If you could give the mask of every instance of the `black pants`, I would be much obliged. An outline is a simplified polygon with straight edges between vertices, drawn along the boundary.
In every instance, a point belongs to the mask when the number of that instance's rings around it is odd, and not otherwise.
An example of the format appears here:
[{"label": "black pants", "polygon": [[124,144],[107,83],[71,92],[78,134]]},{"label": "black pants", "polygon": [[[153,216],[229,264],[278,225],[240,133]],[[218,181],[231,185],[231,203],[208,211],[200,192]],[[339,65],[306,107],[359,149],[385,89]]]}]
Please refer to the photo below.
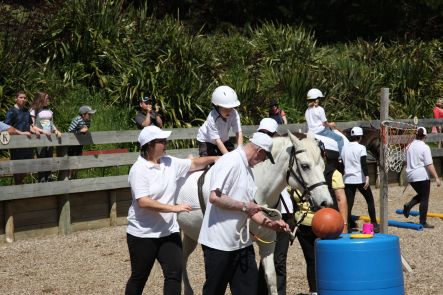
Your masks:
[{"label": "black pants", "polygon": [[[207,142],[199,142],[199,156],[223,156],[222,152],[218,149],[217,145]],[[228,140],[223,143],[228,151],[231,151],[235,149],[234,144]]]},{"label": "black pants", "polygon": [[[275,246],[274,255],[274,261],[277,280],[277,290],[279,295],[286,295],[286,289],[287,273],[286,269],[287,259],[287,255],[290,243],[290,234],[283,232],[277,232],[277,238]],[[268,287],[266,281],[263,267],[260,262],[257,295],[268,295]],[[292,231],[295,226],[294,214],[282,214],[282,218],[290,227]]]},{"label": "black pants", "polygon": [[315,247],[314,249],[316,237],[312,230],[312,226],[299,225],[297,232],[297,238],[299,242],[303,252],[307,267],[306,268],[308,283],[310,292],[316,292],[317,290],[316,282],[315,265]]},{"label": "black pants", "polygon": [[427,220],[427,216],[429,200],[430,190],[430,180],[423,180],[425,181],[410,182],[411,185],[416,192],[418,194],[412,198],[407,204],[410,208],[414,207],[416,204],[420,203],[419,209],[420,215],[420,216],[419,220],[421,224],[425,224]]},{"label": "black pants", "polygon": [[233,251],[223,251],[215,249],[202,245],[204,256],[206,279],[203,288],[203,295],[224,295],[228,284],[229,283],[232,295],[256,294],[258,273],[255,257],[254,249],[252,245],[242,249]]},{"label": "black pants", "polygon": [[164,283],[163,294],[172,294],[181,295],[182,265],[182,247],[180,233],[175,233],[168,236],[159,238],[140,238],[127,234],[127,241],[131,263],[131,275],[126,285],[125,295],[142,294],[145,285],[155,261],[157,259],[162,267],[164,278]]},{"label": "black pants", "polygon": [[345,184],[345,192],[347,200],[348,208],[348,226],[352,225],[351,224],[351,214],[355,198],[356,190],[358,190],[362,194],[366,201],[368,209],[368,212],[371,222],[375,224],[377,223],[375,207],[374,198],[370,186],[365,190],[364,187],[364,183],[359,184]]}]

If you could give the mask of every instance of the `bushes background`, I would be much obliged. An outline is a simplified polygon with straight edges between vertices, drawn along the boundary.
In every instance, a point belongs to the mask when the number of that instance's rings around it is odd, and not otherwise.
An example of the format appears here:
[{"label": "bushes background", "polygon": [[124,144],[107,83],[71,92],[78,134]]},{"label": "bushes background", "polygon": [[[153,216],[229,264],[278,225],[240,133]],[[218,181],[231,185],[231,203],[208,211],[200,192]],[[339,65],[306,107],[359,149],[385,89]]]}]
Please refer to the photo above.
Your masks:
[{"label": "bushes background", "polygon": [[271,21],[235,29],[230,26],[218,26],[219,30],[195,30],[195,26],[189,26],[189,21],[182,22],[171,16],[157,18],[152,13],[152,7],[142,2],[132,5],[131,1],[69,0],[65,1],[37,1],[39,5],[28,7],[4,3],[0,5],[0,120],[12,104],[16,90],[25,89],[31,101],[35,91],[48,91],[54,98],[52,105],[57,125],[65,131],[81,104],[89,104],[98,111],[94,118],[93,130],[109,130],[130,129],[135,127],[131,120],[138,106],[137,98],[148,93],[154,93],[166,111],[166,127],[198,126],[204,121],[210,109],[210,94],[217,85],[228,84],[236,90],[242,103],[239,109],[243,124],[257,123],[266,114],[269,101],[273,98],[279,99],[291,122],[304,122],[305,96],[308,89],[316,87],[324,91],[327,97],[324,103],[329,119],[338,121],[375,119],[379,117],[379,92],[381,87],[389,87],[391,91],[391,105],[390,114],[393,118],[430,117],[433,104],[443,94],[442,41],[438,39],[418,40],[386,41],[380,38],[369,41],[358,39],[354,41],[318,44],[314,32],[302,26]]}]

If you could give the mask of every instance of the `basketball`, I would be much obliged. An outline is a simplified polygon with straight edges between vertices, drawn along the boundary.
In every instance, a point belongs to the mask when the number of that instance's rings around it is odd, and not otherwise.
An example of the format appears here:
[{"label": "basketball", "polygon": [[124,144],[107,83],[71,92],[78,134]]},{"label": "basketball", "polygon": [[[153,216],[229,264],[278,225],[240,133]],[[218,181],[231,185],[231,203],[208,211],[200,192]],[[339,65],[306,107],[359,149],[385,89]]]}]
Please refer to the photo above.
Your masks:
[{"label": "basketball", "polygon": [[339,237],[342,232],[344,228],[344,223],[343,219],[341,215],[337,210],[330,208],[323,208],[316,212],[312,220],[312,230],[316,236],[322,239],[334,239]]}]

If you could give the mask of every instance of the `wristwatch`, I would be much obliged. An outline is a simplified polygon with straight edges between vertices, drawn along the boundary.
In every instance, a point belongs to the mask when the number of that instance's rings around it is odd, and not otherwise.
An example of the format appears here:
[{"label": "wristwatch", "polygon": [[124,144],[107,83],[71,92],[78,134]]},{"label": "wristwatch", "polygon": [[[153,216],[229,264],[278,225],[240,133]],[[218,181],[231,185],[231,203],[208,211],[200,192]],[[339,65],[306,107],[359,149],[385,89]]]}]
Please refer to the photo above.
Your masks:
[{"label": "wristwatch", "polygon": [[243,211],[241,212],[246,212],[247,210],[247,203],[246,202],[242,202],[243,206],[241,210]]}]

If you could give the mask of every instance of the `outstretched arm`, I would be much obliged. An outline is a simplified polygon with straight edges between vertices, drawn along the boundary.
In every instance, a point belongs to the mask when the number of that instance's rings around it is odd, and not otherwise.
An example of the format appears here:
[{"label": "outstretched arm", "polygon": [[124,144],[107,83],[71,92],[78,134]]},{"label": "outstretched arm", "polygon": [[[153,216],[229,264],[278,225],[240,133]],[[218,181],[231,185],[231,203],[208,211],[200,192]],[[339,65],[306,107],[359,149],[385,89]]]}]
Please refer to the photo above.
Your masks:
[{"label": "outstretched arm", "polygon": [[440,186],[441,185],[441,181],[440,180],[433,164],[431,164],[427,166],[428,170],[431,174],[436,180],[437,186]]}]

